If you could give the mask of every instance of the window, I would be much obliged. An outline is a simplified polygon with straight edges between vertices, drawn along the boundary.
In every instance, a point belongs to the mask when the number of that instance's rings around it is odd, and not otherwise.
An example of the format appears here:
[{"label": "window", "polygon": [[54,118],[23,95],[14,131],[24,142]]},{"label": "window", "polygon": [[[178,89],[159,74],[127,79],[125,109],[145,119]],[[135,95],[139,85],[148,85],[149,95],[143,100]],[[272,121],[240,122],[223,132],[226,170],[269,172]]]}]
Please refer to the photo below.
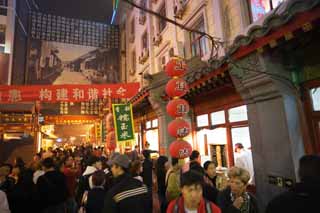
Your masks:
[{"label": "window", "polygon": [[[5,7],[9,6],[8,5],[8,0],[0,0],[0,6]],[[7,16],[7,9],[4,8],[0,8],[0,15]]]},{"label": "window", "polygon": [[142,37],[142,48],[148,48],[148,34],[149,33],[145,32]]},{"label": "window", "polygon": [[4,25],[0,25],[0,52],[4,52],[5,46],[5,42],[6,26]]},{"label": "window", "polygon": [[252,20],[255,21],[262,17],[263,16],[271,10],[277,7],[280,3],[284,1],[285,0],[251,0],[249,1],[251,8]]},{"label": "window", "polygon": [[224,124],[225,122],[225,111],[221,110],[223,111],[219,111],[217,112],[211,113],[211,125],[213,125]]},{"label": "window", "polygon": [[[166,26],[166,20],[162,19],[158,19],[158,29],[160,34],[165,28]],[[166,17],[166,7],[164,3],[159,11],[159,14],[164,17]]]},{"label": "window", "polygon": [[136,35],[135,34],[135,19],[134,17],[131,21],[131,27],[130,31],[132,36]]},{"label": "window", "polygon": [[131,61],[132,59],[131,65],[132,63],[132,72],[135,72],[136,70],[136,53],[134,50],[132,53]]},{"label": "window", "polygon": [[[191,41],[191,46],[192,56],[198,56],[203,57],[208,52],[207,43],[207,39],[203,36],[202,36],[197,33],[191,33],[190,39]],[[193,28],[194,29],[203,32],[205,32],[204,20],[202,16],[200,19]]]},{"label": "window", "polygon": [[209,125],[208,114],[203,114],[205,115],[201,115],[197,116],[197,127],[204,127]]},{"label": "window", "polygon": [[146,122],[146,129],[150,129],[151,127],[151,121],[147,121],[149,122]]},{"label": "window", "polygon": [[311,89],[310,90],[310,94],[312,102],[313,110],[316,111],[320,111],[320,87],[315,88]]},{"label": "window", "polygon": [[152,126],[153,128],[157,128],[158,126],[158,119],[154,119],[153,121],[152,119]]},{"label": "window", "polygon": [[248,119],[247,116],[247,108],[245,105],[243,106],[232,108],[229,110],[229,121],[232,122],[243,121]]}]

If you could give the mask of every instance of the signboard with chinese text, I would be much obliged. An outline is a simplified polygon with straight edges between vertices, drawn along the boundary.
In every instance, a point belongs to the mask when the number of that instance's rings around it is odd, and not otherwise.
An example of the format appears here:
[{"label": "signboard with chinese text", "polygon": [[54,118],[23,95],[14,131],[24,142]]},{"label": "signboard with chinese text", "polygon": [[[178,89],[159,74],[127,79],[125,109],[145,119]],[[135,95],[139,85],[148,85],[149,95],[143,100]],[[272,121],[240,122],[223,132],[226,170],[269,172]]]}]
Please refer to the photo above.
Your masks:
[{"label": "signboard with chinese text", "polygon": [[0,103],[7,103],[30,102],[37,101],[53,103],[58,102],[78,102],[91,101],[109,97],[114,98],[130,98],[134,96],[138,92],[139,88],[139,83],[129,83],[125,84],[118,84],[96,85],[51,85],[23,86],[14,86],[0,85]]},{"label": "signboard with chinese text", "polygon": [[113,111],[114,123],[116,131],[116,136],[117,142],[123,142],[133,140],[135,139],[134,134],[133,114],[132,113],[132,105],[130,104],[113,104],[112,107]]}]

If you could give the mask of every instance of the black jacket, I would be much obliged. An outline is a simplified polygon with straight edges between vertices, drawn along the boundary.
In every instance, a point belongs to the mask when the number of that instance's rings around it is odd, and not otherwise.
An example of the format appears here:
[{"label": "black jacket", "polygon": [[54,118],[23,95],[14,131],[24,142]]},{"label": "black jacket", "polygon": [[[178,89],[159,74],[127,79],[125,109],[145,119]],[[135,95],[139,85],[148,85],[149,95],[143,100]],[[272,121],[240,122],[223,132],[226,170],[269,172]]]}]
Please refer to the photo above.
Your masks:
[{"label": "black jacket", "polygon": [[213,186],[212,186],[208,184],[204,184],[203,191],[203,197],[208,200],[216,204],[217,203],[217,199],[219,191]]},{"label": "black jacket", "polygon": [[282,193],[269,202],[268,207],[267,205],[266,213],[281,213],[285,212],[296,213],[300,213],[309,212],[307,213],[319,212],[319,206],[318,202],[320,201],[320,183],[315,183],[309,182],[311,183],[299,183],[294,186],[290,191]]},{"label": "black jacket", "polygon": [[146,185],[149,188],[147,189],[152,189],[152,174],[153,164],[151,160],[149,159],[145,159],[143,163],[143,171],[142,173],[143,181]]},{"label": "black jacket", "polygon": [[[220,192],[219,191],[217,203],[220,208],[222,213],[241,213],[241,211],[235,207],[234,208],[233,203],[231,200],[231,191],[230,187],[229,187],[224,190]],[[251,194],[249,192],[250,200],[250,207],[249,213],[258,213],[259,211],[256,198]]]},{"label": "black jacket", "polygon": [[101,213],[103,209],[104,204],[104,200],[106,193],[106,191],[102,188],[92,188],[88,193],[88,195],[86,207],[86,213]]},{"label": "black jacket", "polygon": [[150,201],[150,197],[148,195],[147,187],[140,181],[135,179],[131,177],[127,174],[124,174],[114,179],[116,184],[108,191],[105,200],[103,213],[125,213],[130,212],[149,213],[153,212],[149,205]]},{"label": "black jacket", "polygon": [[45,175],[40,176],[37,182],[36,186],[38,194],[39,204],[41,208],[41,209],[45,209],[49,207],[58,205],[63,203],[67,200],[68,194],[68,192],[65,178],[64,174],[58,171],[50,171],[43,174]]}]

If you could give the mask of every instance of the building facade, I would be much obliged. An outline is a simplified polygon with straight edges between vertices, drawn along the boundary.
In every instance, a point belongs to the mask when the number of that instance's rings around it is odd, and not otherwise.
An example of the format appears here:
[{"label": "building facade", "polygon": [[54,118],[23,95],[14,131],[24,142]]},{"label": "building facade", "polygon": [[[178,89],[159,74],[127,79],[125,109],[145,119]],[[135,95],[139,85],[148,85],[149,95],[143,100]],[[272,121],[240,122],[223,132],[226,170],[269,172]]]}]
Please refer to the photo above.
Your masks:
[{"label": "building facade", "polygon": [[192,144],[194,149],[200,150],[202,161],[210,159],[215,161],[219,167],[229,167],[234,165],[234,145],[239,142],[252,151],[257,195],[262,209],[274,195],[289,188],[293,182],[299,181],[297,172],[299,158],[306,153],[319,153],[319,87],[320,83],[317,57],[314,51],[319,45],[317,28],[319,23],[319,1],[315,0],[302,1],[298,0],[269,0],[263,1],[247,0],[167,1],[163,0],[147,1],[142,0],[135,3],[176,21],[184,26],[204,32],[223,41],[219,49],[211,54],[211,40],[194,33],[179,28],[137,8],[128,6],[121,14],[122,38],[122,72],[126,82],[141,82],[142,89],[132,100],[136,122],[137,142],[142,148],[145,142],[156,143],[155,147],[162,154],[168,155],[169,144],[175,139],[168,136],[166,127],[171,120],[166,114],[166,106],[168,99],[164,91],[165,85],[168,80],[163,71],[165,65],[171,56],[180,56],[188,62],[189,70],[185,78],[190,86],[190,92],[184,97],[189,101],[191,110],[187,117],[192,125],[192,135],[185,139]]}]

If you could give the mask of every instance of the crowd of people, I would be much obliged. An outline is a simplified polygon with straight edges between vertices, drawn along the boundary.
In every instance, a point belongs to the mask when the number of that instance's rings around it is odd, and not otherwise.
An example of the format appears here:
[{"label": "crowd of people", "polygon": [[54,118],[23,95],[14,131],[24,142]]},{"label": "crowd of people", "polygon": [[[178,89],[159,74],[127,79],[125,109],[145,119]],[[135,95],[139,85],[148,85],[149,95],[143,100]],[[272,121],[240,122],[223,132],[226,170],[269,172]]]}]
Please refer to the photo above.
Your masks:
[{"label": "crowd of people", "polygon": [[[138,146],[131,153],[121,154],[116,152],[106,155],[102,148],[85,147],[81,146],[72,150],[52,149],[38,153],[28,165],[20,158],[16,158],[13,164],[0,164],[0,213],[21,213],[25,212],[48,213],[121,213],[129,212],[140,213],[236,213],[254,213],[261,212],[254,194],[247,189],[252,180],[252,174],[244,168],[238,167],[231,167],[226,174],[217,172],[214,162],[208,161],[201,165],[199,152],[195,150],[191,154],[189,162],[184,164],[180,160],[173,158],[169,160],[167,156],[160,156],[156,159],[151,158],[152,150],[146,149],[140,153]],[[314,207],[319,196],[320,188],[320,156],[303,156],[300,162],[299,174],[301,182],[295,185],[290,191],[280,195],[272,200],[266,208],[267,213],[288,212],[315,212],[305,210]]]}]

